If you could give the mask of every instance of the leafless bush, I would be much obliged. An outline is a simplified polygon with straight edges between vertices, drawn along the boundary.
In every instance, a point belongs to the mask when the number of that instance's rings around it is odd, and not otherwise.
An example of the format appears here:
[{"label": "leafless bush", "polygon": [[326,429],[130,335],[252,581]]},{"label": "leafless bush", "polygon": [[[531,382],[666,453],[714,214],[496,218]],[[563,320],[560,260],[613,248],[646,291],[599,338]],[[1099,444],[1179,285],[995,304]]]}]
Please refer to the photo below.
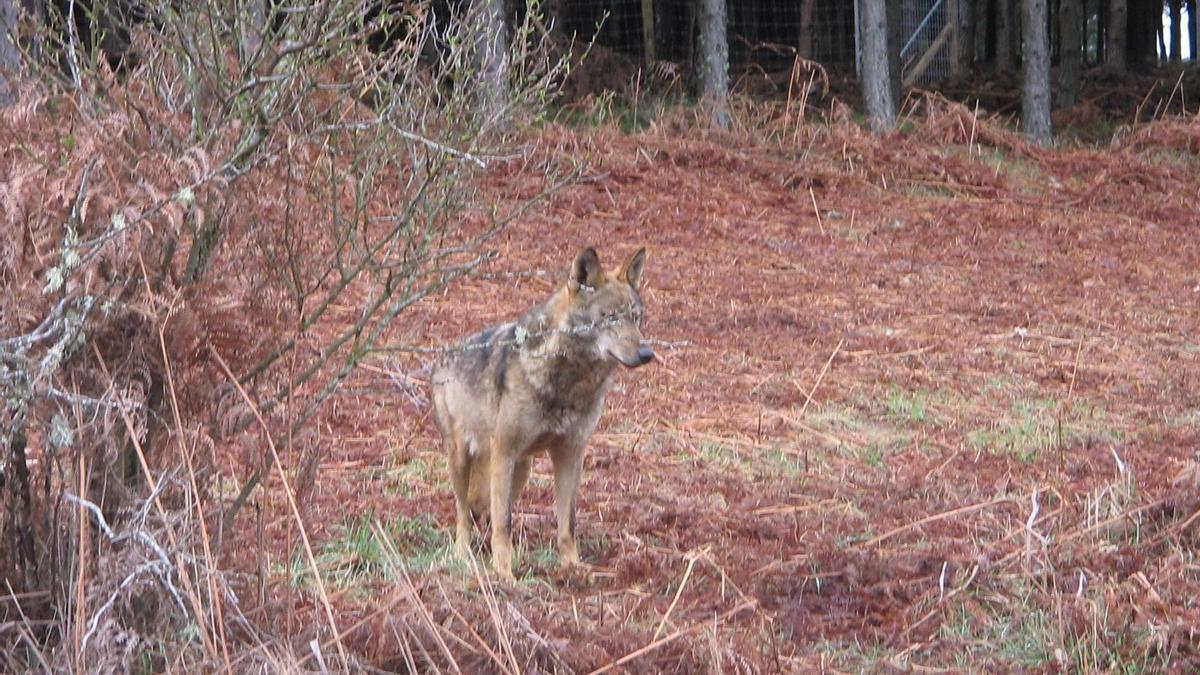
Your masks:
[{"label": "leafless bush", "polygon": [[[24,645],[4,666],[22,668],[43,659],[52,667],[127,667],[155,652],[151,642],[169,626],[187,648],[177,663],[229,664],[229,627],[254,635],[219,567],[222,534],[267,472],[279,471],[297,522],[299,509],[279,459],[280,444],[302,443],[304,426],[406,308],[488,260],[485,243],[521,211],[498,214],[474,205],[471,179],[501,153],[515,114],[537,113],[560,70],[539,43],[535,10],[515,32],[503,98],[481,93],[471,19],[434,17],[422,3],[382,12],[361,0],[328,0],[264,16],[252,3],[152,3],[134,24],[96,4],[93,27],[118,26],[130,39],[117,74],[94,40],[84,41],[71,23],[25,22],[22,33],[28,53],[15,105],[0,111],[0,310],[0,509],[0,568],[8,585],[0,609],[6,643]],[[243,448],[243,479],[235,498],[219,499],[212,460],[217,448]],[[387,30],[393,39],[378,53],[364,47],[365,38]],[[571,171],[546,168],[545,187],[550,191]]]}]

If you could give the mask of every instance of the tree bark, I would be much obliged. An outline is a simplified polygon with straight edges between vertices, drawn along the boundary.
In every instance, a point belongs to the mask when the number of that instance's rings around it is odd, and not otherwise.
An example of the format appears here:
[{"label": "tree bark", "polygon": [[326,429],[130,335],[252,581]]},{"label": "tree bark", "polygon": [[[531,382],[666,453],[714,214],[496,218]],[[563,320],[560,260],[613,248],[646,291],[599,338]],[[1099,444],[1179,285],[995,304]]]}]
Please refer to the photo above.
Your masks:
[{"label": "tree bark", "polygon": [[950,64],[951,76],[960,77],[964,70],[963,63],[963,33],[960,13],[960,4],[958,0],[950,0],[946,6],[947,21],[952,25],[950,44]]},{"label": "tree bark", "polygon": [[509,49],[510,39],[504,0],[474,0],[471,10],[474,15],[476,69],[479,73],[478,90],[481,113],[486,117],[486,126],[501,126],[509,101]]},{"label": "tree bark", "polygon": [[1200,32],[1200,17],[1197,17],[1197,4],[1196,0],[1186,0],[1187,13],[1189,18],[1189,31],[1188,35],[1189,53],[1189,58],[1194,62],[1200,60],[1197,55],[1198,37],[1198,32]]},{"label": "tree bark", "polygon": [[800,33],[798,43],[798,54],[801,58],[808,59],[813,59],[813,28],[812,24],[813,12],[816,0],[801,0],[800,5]]},{"label": "tree bark", "polygon": [[728,67],[727,17],[725,0],[701,0],[699,21],[700,25],[700,64],[701,96],[705,103],[711,107],[713,123],[722,130],[727,130],[730,125],[728,101]]},{"label": "tree bark", "polygon": [[1173,62],[1178,62],[1182,60],[1182,0],[1169,0],[1169,6],[1171,23],[1170,30],[1170,60]]},{"label": "tree bark", "polygon": [[1126,14],[1128,21],[1125,56],[1127,65],[1131,69],[1140,66],[1152,65],[1156,63],[1161,52],[1163,60],[1167,58],[1168,52],[1165,40],[1163,21],[1163,9],[1164,5],[1162,0],[1126,0]]},{"label": "tree bark", "polygon": [[996,48],[995,69],[999,72],[1010,72],[1016,69],[1016,42],[1015,37],[1018,23],[1013,0],[997,0],[995,31]]},{"label": "tree bark", "polygon": [[641,10],[643,41],[644,61],[647,65],[657,61],[656,44],[656,33],[653,0],[641,0]]},{"label": "tree bark", "polygon": [[902,86],[903,64],[901,58],[901,50],[907,37],[903,33],[903,2],[895,0],[888,0],[886,4],[887,37],[888,63],[891,87],[891,94],[894,104],[898,106],[902,98]]},{"label": "tree bark", "polygon": [[895,106],[892,91],[892,78],[889,65],[889,30],[885,0],[859,0],[860,15],[862,70],[861,82],[867,114],[873,129],[878,133],[889,131],[895,124]]},{"label": "tree bark", "polygon": [[19,14],[16,0],[0,0],[0,106],[6,106],[12,102],[12,93],[10,89],[19,71],[20,61],[20,55],[16,42],[16,22]]},{"label": "tree bark", "polygon": [[993,65],[995,64],[997,44],[995,27],[997,12],[997,0],[979,0],[981,5],[977,14],[978,19],[976,23],[976,36],[977,44],[981,45],[982,60]]},{"label": "tree bark", "polygon": [[1126,0],[1108,0],[1107,29],[1105,42],[1106,62],[1113,68],[1123,72],[1127,67],[1127,39],[1128,17]]},{"label": "tree bark", "polygon": [[1083,13],[1083,0],[1061,0],[1058,17],[1059,22],[1060,48],[1058,100],[1056,104],[1060,107],[1070,107],[1077,103],[1081,84]]},{"label": "tree bark", "polygon": [[961,50],[960,56],[962,60],[961,67],[965,70],[969,70],[976,60],[976,25],[980,15],[978,5],[980,0],[962,0],[960,8]]},{"label": "tree bark", "polygon": [[1047,0],[1023,0],[1023,63],[1022,130],[1031,138],[1041,144],[1049,143],[1051,136],[1049,75],[1050,71]]}]

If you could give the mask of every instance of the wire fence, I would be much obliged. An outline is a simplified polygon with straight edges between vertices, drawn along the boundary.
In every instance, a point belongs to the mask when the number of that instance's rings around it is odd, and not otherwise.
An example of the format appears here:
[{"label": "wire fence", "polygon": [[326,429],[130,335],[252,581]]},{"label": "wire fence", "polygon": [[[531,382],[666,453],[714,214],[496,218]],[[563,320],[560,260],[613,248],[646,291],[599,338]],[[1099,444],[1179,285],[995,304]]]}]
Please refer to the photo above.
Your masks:
[{"label": "wire fence", "polygon": [[905,0],[901,5],[900,33],[901,37],[900,60],[903,81],[907,84],[927,84],[941,80],[951,75],[952,61],[952,39],[953,35],[952,14],[958,10],[958,0]]},{"label": "wire fence", "polygon": [[[742,0],[727,2],[730,73],[734,81],[749,73],[787,73],[794,67],[797,57],[818,63],[828,71],[853,72],[857,63],[857,2],[850,0]],[[598,45],[640,63],[670,62],[679,72],[694,73],[697,60],[698,13],[696,0],[560,0],[557,7],[559,25],[580,38],[595,38]],[[953,28],[961,12],[962,0],[897,0],[902,64],[908,83],[927,85],[952,75],[955,42],[960,36]]]},{"label": "wire fence", "polygon": [[[855,3],[847,0],[741,0],[727,3],[730,68],[733,75],[758,69],[770,72],[790,70],[797,56],[818,62],[827,67],[853,67],[855,60]],[[642,62],[669,61],[683,66],[690,73],[697,54],[697,3],[692,0],[563,0],[558,5],[558,19],[567,32],[583,37],[595,35],[597,44]]]}]

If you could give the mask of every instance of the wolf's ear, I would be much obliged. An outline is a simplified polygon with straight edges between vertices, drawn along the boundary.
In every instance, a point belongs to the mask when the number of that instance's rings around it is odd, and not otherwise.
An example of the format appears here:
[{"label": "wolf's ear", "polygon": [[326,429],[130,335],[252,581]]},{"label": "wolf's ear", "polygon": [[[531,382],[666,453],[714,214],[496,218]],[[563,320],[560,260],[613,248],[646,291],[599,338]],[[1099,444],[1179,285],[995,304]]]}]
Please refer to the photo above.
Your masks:
[{"label": "wolf's ear", "polygon": [[646,254],[645,247],[640,247],[624,265],[620,270],[617,277],[626,281],[634,288],[638,288]]},{"label": "wolf's ear", "polygon": [[578,254],[572,265],[568,285],[572,292],[578,291],[582,287],[596,288],[599,284],[602,270],[598,256],[594,248],[588,246]]}]

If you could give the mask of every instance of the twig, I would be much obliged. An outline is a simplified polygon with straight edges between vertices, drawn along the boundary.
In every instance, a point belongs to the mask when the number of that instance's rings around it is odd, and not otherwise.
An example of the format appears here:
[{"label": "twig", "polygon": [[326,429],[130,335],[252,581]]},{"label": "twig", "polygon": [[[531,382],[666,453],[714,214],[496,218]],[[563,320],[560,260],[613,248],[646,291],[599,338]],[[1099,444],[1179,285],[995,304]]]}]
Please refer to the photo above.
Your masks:
[{"label": "twig", "polygon": [[1028,558],[1033,555],[1033,543],[1035,539],[1044,546],[1046,542],[1047,538],[1043,535],[1034,529],[1034,524],[1037,520],[1040,512],[1039,494],[1040,490],[1036,487],[1030,496],[1031,502],[1031,511],[1025,525],[1025,552]]},{"label": "twig", "polygon": [[705,620],[697,622],[688,627],[678,630],[671,634],[658,640],[653,641],[645,646],[589,673],[588,675],[598,675],[613,669],[659,648],[683,636],[696,631],[712,623],[718,624],[740,612],[757,604],[756,600],[752,599],[742,603],[730,610],[709,620]]},{"label": "twig", "polygon": [[799,419],[803,417],[812,400],[812,398],[823,379],[832,362],[840,350],[845,340],[839,340],[839,342],[827,360],[819,374],[812,388],[806,394],[806,400],[798,414]]},{"label": "twig", "polygon": [[[165,342],[165,332],[167,323],[174,312],[181,295],[177,292],[171,303],[166,316],[158,325],[159,343],[176,430],[180,454],[184,457],[189,476],[189,485],[192,493],[196,516],[200,531],[204,555],[209,605],[215,609],[217,630],[226,670],[232,672],[232,667],[225,630],[224,608],[216,584],[218,573],[214,565],[212,539],[209,534],[191,453],[185,445],[183,440],[186,436],[178,403],[176,386],[173,377],[173,370]],[[141,256],[139,252],[139,261],[149,297],[155,297]]]},{"label": "twig", "polygon": [[407,139],[420,143],[445,154],[472,162],[482,169],[486,169],[487,166],[484,160],[470,153],[454,149],[411,132],[401,129],[394,123],[389,121],[388,126],[397,134]]},{"label": "twig", "polygon": [[953,598],[967,588],[975,579],[980,569],[979,565],[973,565],[969,577],[962,583],[949,593],[940,598],[933,608],[918,620],[910,624],[905,629],[904,633],[907,635],[912,633],[915,629],[937,613],[937,611]]},{"label": "twig", "polygon": [[25,625],[18,625],[18,633],[23,641],[27,644],[29,651],[33,653],[46,674],[55,672],[50,666],[41,652],[41,649],[33,638],[31,630]]},{"label": "twig", "polygon": [[295,495],[288,480],[269,429],[258,407],[249,396],[215,346],[210,345],[210,352],[229,380],[241,396],[257,420],[262,429],[284,488],[284,492],[301,536],[309,566],[314,578],[326,615],[327,620],[336,639],[336,643],[343,666],[349,667],[349,663],[328,595],[316,561],[308,535],[295,500]]},{"label": "twig", "polygon": [[[446,629],[439,622],[435,621],[431,613],[419,594],[406,568],[402,564],[400,568],[405,584],[405,590],[413,606],[417,608],[422,619],[426,623],[439,647],[449,661],[455,672],[461,675],[462,671],[449,648],[440,634]],[[395,558],[399,557],[399,553],[394,547],[393,543],[378,522],[372,522],[373,529],[378,540],[384,543],[390,554]],[[454,638],[453,633],[448,633]]]},{"label": "twig", "polygon": [[[782,411],[770,411],[785,422],[792,425],[801,430],[830,442],[837,447],[848,447],[853,448],[854,446],[834,434],[817,429],[793,417]],[[778,450],[792,454],[802,454],[797,450],[789,446],[780,446]]]},{"label": "twig", "polygon": [[661,620],[651,640],[657,640],[662,632],[670,616],[677,604],[689,580],[697,560],[697,556],[689,556],[689,561],[681,581],[672,601]]},{"label": "twig", "polygon": [[1000,497],[990,501],[966,506],[925,517],[919,520],[891,530],[864,542],[861,546],[868,547],[876,545],[897,535],[930,523],[935,522],[963,514],[981,510],[1003,503],[1013,501],[1008,497]]},{"label": "twig", "polygon": [[8,579],[4,579],[4,584],[8,591],[6,598],[12,598],[22,623],[17,627],[23,639],[25,639],[30,649],[34,654],[46,673],[51,673],[55,672],[49,666],[36,643],[32,638],[32,626],[30,621],[26,615],[18,600],[23,595],[16,593]]},{"label": "twig", "polygon": [[[1179,92],[1183,83],[1184,76],[1188,71],[1182,68],[1176,82],[1167,100],[1162,109],[1162,119],[1165,119],[1169,108],[1177,92]],[[1183,112],[1187,112],[1185,108]]]},{"label": "twig", "polygon": [[1143,108],[1156,88],[1159,86],[1159,80],[1155,80],[1150,87],[1141,101],[1136,108],[1133,122],[1133,126],[1136,127],[1140,120],[1140,116]]},{"label": "twig", "polygon": [[969,136],[968,151],[968,157],[972,157],[974,154],[974,149],[978,119],[979,105],[979,100],[977,97],[975,104],[975,108],[972,115],[972,122]]},{"label": "twig", "polygon": [[116,541],[116,536],[107,522],[100,509],[96,504],[88,500],[80,498],[69,492],[63,491],[62,496],[68,502],[80,506],[92,512],[95,518],[97,523],[105,537],[111,541]]},{"label": "twig", "polygon": [[[117,536],[110,527],[103,515],[100,508],[95,503],[63,490],[62,497],[68,502],[84,508],[92,513],[101,531],[110,542],[116,544],[128,538],[136,539],[153,552],[162,569],[169,570],[172,566],[170,558],[162,547],[147,533],[139,530],[130,535]],[[173,598],[181,611],[187,612],[187,606],[183,601],[178,592],[170,582],[169,574],[159,574],[165,588]]]},{"label": "twig", "polygon": [[500,657],[488,650],[497,665],[503,672],[519,674],[521,670],[512,647],[510,638],[500,615],[498,602],[495,593],[495,588],[488,575],[482,571],[477,560],[473,555],[470,559],[471,568],[480,586],[485,603],[494,626],[501,650],[508,659],[507,664]]},{"label": "twig", "polygon": [[1200,509],[1197,509],[1192,515],[1182,522],[1167,529],[1168,530],[1151,540],[1148,545],[1152,547],[1159,545],[1168,538],[1177,534],[1181,534],[1196,521],[1200,519]]},{"label": "twig", "polygon": [[147,562],[138,567],[126,577],[122,581],[104,604],[98,609],[89,622],[89,627],[87,632],[83,637],[80,644],[80,653],[84,652],[88,643],[98,628],[101,618],[107,613],[129,585],[139,576],[160,566],[161,562]]},{"label": "twig", "polygon": [[1079,360],[1083,342],[1082,338],[1080,338],[1077,344],[1068,391],[1066,399],[1066,403],[1069,404],[1071,400],[1075,386]]},{"label": "twig", "polygon": [[809,190],[810,196],[820,232],[822,236],[827,236],[825,229],[824,229],[822,220],[815,196],[815,193],[810,185]]}]

